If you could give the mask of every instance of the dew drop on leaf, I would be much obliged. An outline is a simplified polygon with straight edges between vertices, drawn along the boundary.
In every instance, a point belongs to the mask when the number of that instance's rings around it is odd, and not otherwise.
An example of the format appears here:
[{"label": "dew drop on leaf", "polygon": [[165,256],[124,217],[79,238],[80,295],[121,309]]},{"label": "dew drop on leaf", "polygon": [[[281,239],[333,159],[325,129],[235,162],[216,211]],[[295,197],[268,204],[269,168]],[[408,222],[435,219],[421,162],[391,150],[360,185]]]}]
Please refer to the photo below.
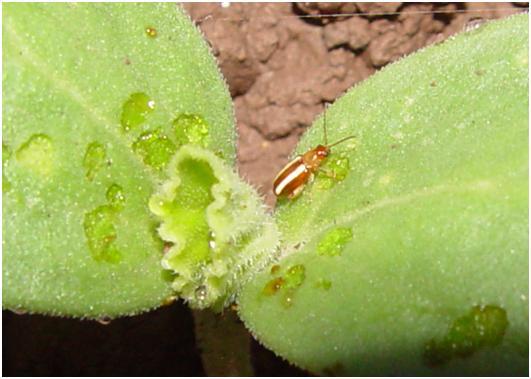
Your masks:
[{"label": "dew drop on leaf", "polygon": [[162,301],[161,306],[168,306],[175,302],[177,298],[177,296],[169,296]]},{"label": "dew drop on leaf", "polygon": [[198,302],[202,302],[206,300],[207,296],[207,290],[205,286],[199,286],[195,291],[195,295],[196,299]]},{"label": "dew drop on leaf", "polygon": [[467,21],[463,29],[465,33],[466,32],[469,32],[477,29],[487,21],[487,20],[481,17],[473,17]]},{"label": "dew drop on leaf", "polygon": [[330,160],[329,168],[332,173],[332,178],[337,181],[341,181],[345,179],[349,172],[350,171],[349,160],[346,156],[338,156],[336,157],[332,156]]},{"label": "dew drop on leaf", "polygon": [[436,366],[446,363],[456,357],[465,358],[471,355],[480,349],[486,347],[493,347],[501,343],[509,324],[506,311],[501,307],[493,305],[487,305],[485,306],[475,306],[466,314],[458,318],[453,322],[445,336],[440,340],[433,339],[425,344],[423,357],[426,364],[430,366]]},{"label": "dew drop on leaf", "polygon": [[302,265],[295,265],[290,267],[284,277],[285,281],[285,287],[294,289],[300,287],[304,281],[306,276],[305,275],[305,267]]},{"label": "dew drop on leaf", "polygon": [[316,184],[318,188],[324,190],[332,188],[336,183],[341,181],[345,179],[350,171],[349,160],[346,156],[338,155],[331,155],[329,158],[318,172],[318,175]]},{"label": "dew drop on leaf", "polygon": [[323,238],[319,241],[317,249],[319,255],[323,255],[334,256],[340,255],[343,249],[347,243],[351,240],[353,236],[351,228],[339,227],[331,230],[323,236]]},{"label": "dew drop on leaf", "polygon": [[173,122],[176,139],[179,145],[190,144],[206,147],[208,146],[209,126],[203,117],[194,114],[182,113]]},{"label": "dew drop on leaf", "polygon": [[93,258],[98,261],[103,261],[111,263],[118,263],[121,259],[122,255],[115,245],[115,241],[117,237],[116,229],[114,224],[115,220],[115,209],[109,205],[103,205],[96,208],[92,211],[85,214],[84,223],[83,223],[86,239],[87,237],[88,246]]},{"label": "dew drop on leaf", "polygon": [[124,131],[128,131],[139,126],[145,122],[147,115],[153,111],[155,107],[155,102],[149,96],[144,93],[133,93],[124,103],[122,107],[121,120],[121,124]]},{"label": "dew drop on leaf", "polygon": [[17,315],[24,315],[28,313],[28,311],[22,308],[17,308],[10,310]]},{"label": "dew drop on leaf", "polygon": [[154,168],[160,170],[167,164],[173,155],[176,149],[174,143],[170,140],[159,130],[144,132],[133,144],[133,150],[142,157],[145,164]]},{"label": "dew drop on leaf", "polygon": [[20,146],[15,155],[17,160],[21,165],[35,174],[42,176],[47,176],[53,171],[53,162],[54,158],[53,145],[50,137],[44,134],[36,134],[32,136],[24,143]]},{"label": "dew drop on leaf", "polygon": [[216,237],[214,232],[212,231],[211,230],[208,234],[209,239],[208,242],[209,247],[211,250],[215,250],[216,248],[216,242],[215,237]]},{"label": "dew drop on leaf", "polygon": [[112,184],[107,190],[106,194],[106,198],[110,206],[114,208],[116,210],[122,210],[125,203],[125,196],[122,187],[116,184]]},{"label": "dew drop on leaf", "polygon": [[282,277],[278,277],[269,281],[264,287],[262,291],[263,295],[271,296],[275,294],[281,289],[285,282],[283,278]]},{"label": "dew drop on leaf", "polygon": [[317,288],[321,288],[325,290],[329,290],[331,288],[332,284],[332,282],[331,281],[326,279],[321,278],[319,278],[315,285]]},{"label": "dew drop on leaf", "polygon": [[150,26],[149,26],[145,28],[145,32],[148,37],[155,38],[157,35],[157,30],[154,28]]},{"label": "dew drop on leaf", "polygon": [[86,172],[86,178],[90,181],[92,181],[97,172],[104,166],[106,157],[106,151],[105,147],[101,144],[97,142],[91,142],[87,147],[84,157],[83,162],[83,166]]},{"label": "dew drop on leaf", "polygon": [[103,316],[99,318],[96,321],[100,324],[105,326],[110,324],[112,320],[109,316]]}]

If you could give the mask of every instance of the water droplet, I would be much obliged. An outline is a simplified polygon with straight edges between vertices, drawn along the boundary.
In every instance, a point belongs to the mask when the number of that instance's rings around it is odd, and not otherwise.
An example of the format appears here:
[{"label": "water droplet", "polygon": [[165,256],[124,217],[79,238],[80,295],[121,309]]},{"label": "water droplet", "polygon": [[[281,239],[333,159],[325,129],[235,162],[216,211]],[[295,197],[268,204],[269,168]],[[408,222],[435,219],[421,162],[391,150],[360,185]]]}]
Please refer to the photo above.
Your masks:
[{"label": "water droplet", "polygon": [[317,249],[319,255],[323,255],[334,256],[340,255],[346,244],[351,240],[353,236],[351,228],[339,227],[334,229],[333,229],[326,233],[319,242]]},{"label": "water droplet", "polygon": [[149,26],[145,28],[145,32],[148,37],[155,38],[157,35],[157,30],[154,28],[150,26]]},{"label": "water droplet", "polygon": [[86,172],[86,178],[90,181],[92,181],[97,171],[105,165],[106,155],[106,151],[105,147],[101,144],[97,142],[91,142],[87,147],[84,157],[83,162],[83,166]]},{"label": "water droplet", "polygon": [[173,125],[175,132],[176,139],[179,145],[189,144],[198,145],[204,147],[208,147],[209,127],[207,122],[200,116],[193,114],[182,113],[173,121]]},{"label": "water droplet", "polygon": [[28,313],[27,310],[20,308],[15,308],[17,309],[12,309],[11,311],[16,314],[19,315],[24,315]]},{"label": "water droplet", "polygon": [[161,306],[168,306],[172,304],[172,303],[176,301],[177,297],[178,296],[169,296],[162,301]]},{"label": "water droplet", "polygon": [[470,19],[469,19],[466,24],[465,23],[464,30],[465,32],[469,32],[473,30],[477,29],[488,20],[485,19],[480,17],[474,17]]},{"label": "water droplet", "polygon": [[527,296],[525,294],[521,294],[520,299],[523,301],[527,301]]},{"label": "water droplet", "polygon": [[117,237],[114,221],[115,217],[115,209],[108,205],[104,205],[96,208],[92,211],[85,214],[83,225],[88,244],[89,249],[94,259],[98,261],[105,261],[111,263],[116,263],[120,261],[122,256],[121,252],[117,249],[114,243]]},{"label": "water droplet", "polygon": [[46,134],[36,134],[32,136],[24,143],[20,146],[15,155],[18,162],[23,166],[35,174],[43,176],[47,176],[52,172],[54,159],[53,146],[51,139]]},{"label": "water droplet", "polygon": [[499,345],[502,341],[508,326],[507,312],[502,308],[491,304],[484,306],[475,306],[466,314],[458,318],[453,322],[445,336],[440,340],[433,339],[427,342],[424,349],[424,361],[431,366],[441,365],[456,357],[464,358],[469,356],[484,347],[491,347]]},{"label": "water droplet", "polygon": [[295,265],[290,267],[284,277],[285,281],[285,287],[294,289],[300,287],[304,281],[305,277],[305,267],[302,265]]},{"label": "water droplet", "polygon": [[278,265],[273,265],[270,270],[270,274],[273,275],[279,272],[280,270],[280,266]]},{"label": "water droplet", "polygon": [[206,300],[207,298],[207,290],[205,286],[199,286],[195,291],[195,297],[198,302],[202,302]]},{"label": "water droplet", "polygon": [[110,316],[102,316],[96,320],[99,324],[104,325],[109,325],[111,323],[112,319]]},{"label": "water droplet", "polygon": [[133,93],[124,103],[122,107],[121,122],[122,128],[127,131],[137,127],[145,122],[146,116],[154,110],[155,104],[154,100],[150,99],[145,93]]},{"label": "water droplet", "polygon": [[122,210],[125,203],[125,196],[123,192],[123,188],[120,186],[116,184],[112,184],[107,190],[106,194],[106,198],[110,206],[114,208],[116,210]]},{"label": "water droplet", "polygon": [[269,296],[276,294],[282,287],[285,281],[282,277],[278,277],[269,281],[264,287],[262,291],[263,294]]},{"label": "water droplet", "polygon": [[213,250],[216,248],[215,233],[216,232],[210,231],[208,235],[209,235],[209,242],[208,240],[209,247],[212,251]]},{"label": "water droplet", "polygon": [[329,280],[325,280],[327,279],[320,278],[316,283],[316,287],[321,288],[325,290],[329,290],[331,288],[332,282]]},{"label": "water droplet", "polygon": [[159,130],[144,132],[133,144],[133,148],[136,153],[142,156],[144,163],[156,169],[161,170],[169,161],[175,152],[176,148],[172,141]]},{"label": "water droplet", "polygon": [[325,162],[317,174],[317,179],[316,184],[318,188],[324,190],[332,188],[336,183],[341,181],[345,179],[350,171],[349,160],[346,156],[338,154],[337,155],[333,155],[327,160]]}]

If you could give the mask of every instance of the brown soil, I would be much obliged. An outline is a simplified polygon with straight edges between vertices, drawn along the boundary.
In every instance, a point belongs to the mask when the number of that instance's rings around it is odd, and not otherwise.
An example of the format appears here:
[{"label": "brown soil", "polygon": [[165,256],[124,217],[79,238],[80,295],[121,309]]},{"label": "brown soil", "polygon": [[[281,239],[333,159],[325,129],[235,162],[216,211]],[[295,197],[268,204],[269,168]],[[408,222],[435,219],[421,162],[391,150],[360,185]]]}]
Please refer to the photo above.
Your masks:
[{"label": "brown soil", "polygon": [[[379,68],[426,45],[440,41],[462,30],[468,22],[479,18],[486,19],[500,18],[521,11],[528,3],[234,3],[224,9],[219,3],[187,3],[185,7],[210,43],[229,86],[234,101],[239,137],[238,161],[240,174],[257,187],[266,197],[268,204],[273,204],[272,180],[280,168],[285,165],[300,136],[324,108],[325,103],[332,102],[351,86],[372,74]],[[351,15],[337,17],[338,13]]]},{"label": "brown soil", "polygon": [[[372,74],[379,68],[426,45],[440,41],[463,29],[468,22],[479,17],[486,19],[505,17],[522,10],[528,3],[265,3],[230,4],[226,9],[215,3],[189,4],[184,5],[202,30],[213,49],[233,95],[239,134],[238,162],[240,173],[261,190],[270,205],[275,201],[271,193],[271,182],[277,171],[285,164],[299,137],[323,109],[326,102],[332,102],[351,86]],[[200,354],[194,338],[194,323],[189,309],[178,301],[172,305],[141,316],[119,319],[106,326],[92,322],[62,319],[42,316],[17,315],[3,311],[4,375],[49,375],[54,376],[113,375],[204,375]],[[305,375],[253,341],[250,346],[255,375]],[[333,16],[338,13],[358,13],[355,15]],[[450,13],[430,13],[428,12],[455,11]]]}]

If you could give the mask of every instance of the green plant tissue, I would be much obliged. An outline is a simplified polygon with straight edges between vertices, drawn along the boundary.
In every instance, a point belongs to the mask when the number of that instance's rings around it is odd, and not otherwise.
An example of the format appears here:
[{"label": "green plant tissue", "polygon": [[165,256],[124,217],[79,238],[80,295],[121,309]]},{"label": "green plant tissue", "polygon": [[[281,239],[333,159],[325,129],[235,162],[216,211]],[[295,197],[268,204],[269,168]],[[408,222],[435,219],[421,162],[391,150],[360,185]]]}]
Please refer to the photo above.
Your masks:
[{"label": "green plant tissue", "polygon": [[[281,260],[246,285],[239,299],[240,313],[247,326],[263,344],[292,363],[316,373],[334,375],[528,375],[528,15],[521,15],[483,25],[393,63],[347,93],[328,109],[326,117],[329,141],[352,135],[356,138],[332,148],[326,164],[297,200],[281,202],[276,215],[283,237]],[[302,153],[322,142],[322,116],[299,144],[297,152]]]},{"label": "green plant tissue", "polygon": [[87,3],[12,3],[3,5],[3,262],[3,307],[14,310],[91,318],[105,318],[137,313],[159,306],[172,295],[171,280],[161,265],[164,245],[157,232],[159,222],[148,210],[148,199],[166,177],[166,166],[176,151],[184,144],[195,145],[209,150],[231,167],[235,157],[235,134],[229,93],[206,43],[190,20],[176,4],[164,3],[91,4]]}]

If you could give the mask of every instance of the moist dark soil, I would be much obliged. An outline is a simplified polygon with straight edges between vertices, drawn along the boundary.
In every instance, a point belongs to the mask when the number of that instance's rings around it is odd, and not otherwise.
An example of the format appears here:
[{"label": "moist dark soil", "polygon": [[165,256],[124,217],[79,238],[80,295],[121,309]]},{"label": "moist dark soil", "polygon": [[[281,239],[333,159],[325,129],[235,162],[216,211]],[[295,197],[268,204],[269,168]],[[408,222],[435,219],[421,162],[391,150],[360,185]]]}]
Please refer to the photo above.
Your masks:
[{"label": "moist dark soil", "polygon": [[[219,3],[188,3],[184,5],[210,44],[228,84],[234,101],[239,135],[238,164],[240,174],[259,189],[270,206],[274,204],[271,182],[277,172],[287,161],[300,136],[324,108],[326,103],[332,102],[346,90],[391,62],[420,48],[440,41],[483,19],[501,18],[522,11],[529,3],[235,3],[223,8]],[[18,315],[8,311],[3,311],[3,376],[194,376],[207,375],[201,361],[201,353],[194,334],[194,317],[185,304],[179,302],[141,316],[114,320],[108,326],[92,322],[31,315]],[[252,365],[256,376],[297,376],[308,374],[292,366],[263,347],[249,336]]]}]

